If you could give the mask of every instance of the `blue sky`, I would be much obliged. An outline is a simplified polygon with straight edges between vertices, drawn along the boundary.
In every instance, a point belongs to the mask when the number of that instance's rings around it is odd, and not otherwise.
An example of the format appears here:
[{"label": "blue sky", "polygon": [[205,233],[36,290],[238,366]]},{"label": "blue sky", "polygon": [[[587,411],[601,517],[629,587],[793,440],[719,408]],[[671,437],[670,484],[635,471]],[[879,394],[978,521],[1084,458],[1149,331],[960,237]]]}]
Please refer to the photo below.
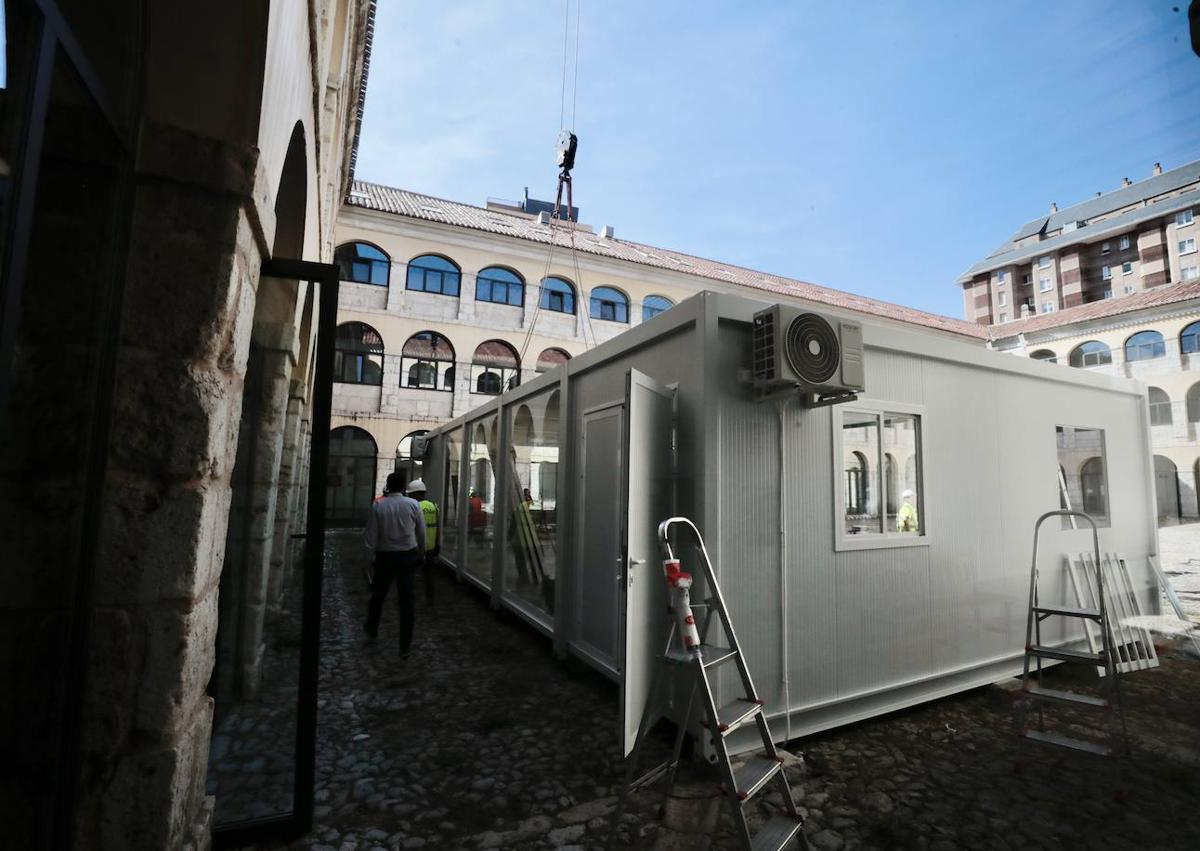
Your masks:
[{"label": "blue sky", "polygon": [[[845,3],[582,0],[575,130],[580,139],[574,189],[583,222],[611,226],[623,237],[956,316],[962,315],[957,275],[1056,200],[1061,208],[1149,175],[1154,161],[1169,168],[1200,158],[1200,61],[1187,44],[1186,2]],[[488,196],[518,199],[527,185],[532,196],[552,200],[555,185],[554,140],[560,127],[564,0],[380,0],[356,177],[481,206]],[[571,0],[570,56],[573,63],[575,0]],[[571,123],[571,75],[568,71],[566,125]]]}]

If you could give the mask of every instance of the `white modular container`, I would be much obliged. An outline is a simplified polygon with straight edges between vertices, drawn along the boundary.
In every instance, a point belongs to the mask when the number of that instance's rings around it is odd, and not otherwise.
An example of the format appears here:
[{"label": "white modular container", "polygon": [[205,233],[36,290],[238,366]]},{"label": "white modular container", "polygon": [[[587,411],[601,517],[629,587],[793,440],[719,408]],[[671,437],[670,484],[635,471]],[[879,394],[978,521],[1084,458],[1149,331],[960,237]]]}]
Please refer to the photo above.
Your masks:
[{"label": "white modular container", "polygon": [[[1158,596],[1146,561],[1157,549],[1149,428],[1144,387],[1137,382],[993,352],[940,332],[844,315],[863,324],[866,389],[854,402],[809,409],[792,400],[755,401],[750,381],[751,319],[764,302],[704,292],[431,433],[426,480],[444,508],[444,555],[460,575],[552,638],[558,652],[575,655],[621,685],[621,736],[630,748],[669,623],[655,531],[659,521],[675,513],[693,518],[704,534],[753,675],[779,740],[811,733],[1012,676],[1021,670],[1033,525],[1040,513],[1060,507],[1063,491],[1072,504],[1102,515],[1101,548],[1124,554],[1145,612],[1157,612]],[[1089,549],[1089,533],[1056,527],[1043,531],[1044,599],[1070,600],[1061,557]],[[739,696],[733,669],[716,679],[718,704]],[[1076,632],[1048,634],[1047,642],[1080,639]],[[677,710],[677,697],[659,709],[668,716]],[[733,748],[752,746],[752,737],[733,740]],[[685,570],[693,553],[683,546]]]}]

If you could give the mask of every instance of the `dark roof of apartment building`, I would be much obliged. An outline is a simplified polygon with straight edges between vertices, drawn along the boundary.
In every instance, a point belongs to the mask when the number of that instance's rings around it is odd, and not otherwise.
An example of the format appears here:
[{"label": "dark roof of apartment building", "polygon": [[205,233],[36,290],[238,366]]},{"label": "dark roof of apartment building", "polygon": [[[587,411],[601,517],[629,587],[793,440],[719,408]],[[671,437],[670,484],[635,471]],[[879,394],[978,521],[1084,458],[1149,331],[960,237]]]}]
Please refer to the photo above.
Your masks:
[{"label": "dark roof of apartment building", "polygon": [[[973,265],[959,277],[959,283],[965,283],[977,274],[1028,260],[1079,242],[1095,240],[1124,233],[1138,223],[1200,204],[1200,188],[1160,201],[1150,200],[1200,181],[1200,160],[1198,160],[1028,222],[987,257]],[[1021,247],[1014,245],[1017,241],[1041,233],[1052,233],[1073,222],[1092,222],[1082,227]],[[1145,205],[1099,222],[1091,221],[1095,218],[1137,204]]]},{"label": "dark roof of apartment building", "polygon": [[[988,339],[988,330],[979,324],[865,297],[810,283],[613,237],[598,236],[585,227],[575,229],[575,246],[581,252],[700,277],[770,293],[800,298],[815,303],[877,317],[887,318],[980,340]],[[481,231],[548,245],[551,241],[552,229],[533,217],[487,209],[363,181],[354,181],[345,202],[350,206]],[[557,248],[570,248],[568,230],[560,228],[554,232]]]},{"label": "dark roof of apartment building", "polygon": [[1050,313],[1033,315],[990,327],[991,340],[1002,340],[1022,334],[1027,334],[1095,320],[1105,319],[1141,310],[1200,298],[1200,279],[1158,287],[1118,298],[1110,298],[1083,304]]}]

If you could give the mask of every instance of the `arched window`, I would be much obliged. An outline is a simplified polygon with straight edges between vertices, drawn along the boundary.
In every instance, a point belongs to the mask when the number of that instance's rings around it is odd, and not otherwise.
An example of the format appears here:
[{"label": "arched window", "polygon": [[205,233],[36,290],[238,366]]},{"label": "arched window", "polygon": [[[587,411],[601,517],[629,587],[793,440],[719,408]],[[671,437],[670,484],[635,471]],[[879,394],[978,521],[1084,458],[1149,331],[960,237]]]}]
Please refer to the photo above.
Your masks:
[{"label": "arched window", "polygon": [[1085,461],[1080,469],[1080,480],[1082,495],[1083,511],[1097,519],[1107,516],[1107,502],[1103,459],[1099,457],[1092,457]]},{"label": "arched window", "polygon": [[1187,421],[1191,423],[1200,423],[1200,381],[1190,387],[1186,395],[1186,411]]},{"label": "arched window", "polygon": [[326,499],[326,517],[330,525],[356,525],[365,522],[366,513],[375,495],[377,448],[375,440],[369,432],[357,427],[347,426],[333,429],[329,436],[328,473]]},{"label": "arched window", "polygon": [[1166,392],[1159,388],[1151,386],[1148,390],[1150,420],[1152,425],[1172,425],[1172,418],[1171,401]]},{"label": "arched window", "polygon": [[543,280],[541,285],[540,304],[541,309],[570,314],[575,314],[575,291],[573,285],[564,279],[556,277],[548,277]]},{"label": "arched window", "polygon": [[1200,320],[1190,324],[1184,328],[1180,335],[1180,342],[1181,352],[1189,354],[1200,353]]},{"label": "arched window", "polygon": [[520,384],[519,364],[516,352],[509,344],[499,340],[490,340],[479,345],[473,354],[471,372],[471,390],[475,393],[491,395],[497,395]]},{"label": "arched window", "polygon": [[436,255],[422,255],[409,261],[406,286],[408,290],[419,291],[457,297],[460,291],[461,272],[458,266],[446,258]]},{"label": "arched window", "polygon": [[433,331],[423,331],[411,336],[406,342],[402,350],[400,387],[450,391],[454,389],[455,370],[454,365],[455,353],[451,343],[443,336]]},{"label": "arched window", "polygon": [[338,326],[335,337],[334,382],[374,385],[382,385],[384,347],[380,335],[371,326],[358,322],[351,322]]},{"label": "arched window", "polygon": [[419,478],[423,478],[423,458],[413,458],[412,447],[413,438],[427,434],[428,430],[417,430],[406,435],[399,443],[396,450],[395,471],[400,472],[404,475],[406,482]]},{"label": "arched window", "polygon": [[867,483],[869,479],[869,472],[866,457],[861,453],[856,451],[850,453],[847,457],[845,472],[845,510],[847,515],[862,515],[867,513]]},{"label": "arched window", "polygon": [[476,301],[488,302],[516,306],[522,306],[524,302],[525,281],[516,273],[503,267],[489,267],[480,271],[476,277]]},{"label": "arched window", "polygon": [[1083,367],[1112,364],[1112,359],[1111,351],[1107,345],[1098,341],[1089,341],[1079,345],[1070,353],[1069,362],[1072,367]]},{"label": "arched window", "polygon": [[570,354],[559,348],[552,347],[544,350],[539,354],[536,363],[536,371],[540,373],[566,364],[570,359]]},{"label": "arched window", "polygon": [[1176,465],[1167,457],[1155,454],[1153,458],[1154,464],[1157,511],[1159,520],[1168,518],[1181,519],[1181,505],[1180,484]]},{"label": "arched window", "polygon": [[596,287],[591,291],[589,315],[592,318],[623,323],[629,323],[628,297],[620,291],[611,287]]},{"label": "arched window", "polygon": [[669,298],[657,295],[652,295],[645,298],[643,302],[643,311],[642,320],[645,321],[674,306],[674,302]]},{"label": "arched window", "polygon": [[1149,330],[1136,333],[1127,339],[1125,346],[1125,359],[1129,362],[1164,357],[1166,353],[1163,335],[1156,331]]},{"label": "arched window", "polygon": [[335,262],[339,268],[339,276],[341,280],[383,286],[388,286],[390,275],[390,258],[384,252],[372,245],[361,242],[352,242],[338,247],[335,252]]},{"label": "arched window", "polygon": [[1057,356],[1054,351],[1047,349],[1040,349],[1031,353],[1029,357],[1032,359],[1053,362],[1057,362]]}]

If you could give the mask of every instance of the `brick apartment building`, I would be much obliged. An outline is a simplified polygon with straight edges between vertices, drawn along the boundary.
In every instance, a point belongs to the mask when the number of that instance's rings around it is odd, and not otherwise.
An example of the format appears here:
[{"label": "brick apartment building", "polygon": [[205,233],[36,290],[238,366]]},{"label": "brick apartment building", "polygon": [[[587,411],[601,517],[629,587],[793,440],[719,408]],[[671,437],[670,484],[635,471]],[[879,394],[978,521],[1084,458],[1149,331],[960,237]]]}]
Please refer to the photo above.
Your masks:
[{"label": "brick apartment building", "polygon": [[1157,509],[1160,523],[1189,522],[1200,517],[1196,494],[1200,491],[1200,252],[1196,251],[1200,235],[1200,164],[1199,160],[1164,172],[1156,162],[1151,177],[1133,184],[1127,178],[1119,189],[1060,210],[1053,204],[1049,213],[1025,224],[992,254],[976,263],[961,276],[965,317],[988,328],[992,348],[1073,367],[1139,379],[1148,385],[1147,418],[1155,454]]}]

